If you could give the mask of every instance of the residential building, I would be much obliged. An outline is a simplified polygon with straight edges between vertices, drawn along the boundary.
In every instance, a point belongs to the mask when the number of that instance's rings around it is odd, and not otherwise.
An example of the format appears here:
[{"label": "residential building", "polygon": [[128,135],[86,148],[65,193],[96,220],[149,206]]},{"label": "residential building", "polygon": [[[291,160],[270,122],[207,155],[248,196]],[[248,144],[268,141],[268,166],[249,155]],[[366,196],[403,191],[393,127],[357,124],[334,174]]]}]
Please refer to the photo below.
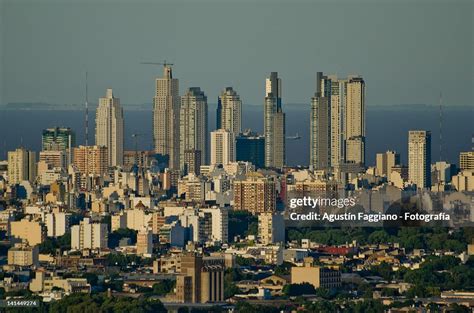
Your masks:
[{"label": "residential building", "polygon": [[30,246],[23,244],[16,244],[8,250],[8,265],[21,266],[37,266],[39,262],[39,253],[38,246]]},{"label": "residential building", "polygon": [[84,218],[79,225],[75,225],[71,227],[71,248],[76,250],[91,249],[102,249],[107,248],[108,233],[107,224],[96,223],[91,221],[89,218]]},{"label": "residential building", "polygon": [[207,115],[208,113],[207,98],[204,93],[199,87],[193,87],[188,89],[184,96],[181,97],[180,118],[180,168],[183,172],[189,165],[185,163],[186,159],[186,151],[189,155],[189,150],[198,151],[200,157],[203,163],[207,163],[208,137],[208,119]]},{"label": "residential building", "polygon": [[18,184],[24,181],[34,182],[36,178],[36,157],[35,152],[27,150],[23,148],[19,148],[14,151],[8,151],[8,181],[10,185]]},{"label": "residential building", "polygon": [[82,174],[87,176],[92,175],[96,176],[100,176],[104,175],[107,171],[108,167],[108,156],[107,147],[101,146],[82,146],[82,145],[74,149],[74,164],[78,171]]},{"label": "residential building", "polygon": [[105,97],[99,99],[99,104],[96,111],[96,125],[95,142],[96,146],[100,146],[107,147],[107,161],[109,166],[123,166],[124,138],[124,125],[123,112],[119,98],[113,97],[113,89],[107,89]]},{"label": "residential building", "polygon": [[323,76],[322,72],[318,72],[316,80],[316,91],[311,101],[310,130],[310,165],[315,169],[327,169],[330,167],[331,157],[330,152],[331,154],[331,112],[330,93],[324,91],[331,90],[327,84],[330,84],[330,80]]},{"label": "residential building", "polygon": [[382,176],[389,177],[390,174],[395,166],[400,165],[400,154],[394,151],[389,150],[384,153],[377,153],[376,156],[376,173],[378,176]]},{"label": "residential building", "polygon": [[258,214],[258,239],[262,244],[267,245],[285,242],[285,229],[284,218],[282,214],[278,213],[268,212]]},{"label": "residential building", "polygon": [[46,238],[46,230],[44,224],[40,222],[32,220],[28,218],[25,218],[19,221],[15,221],[11,222],[10,227],[10,232],[11,236],[17,238],[21,239],[29,245],[34,246],[42,243]]},{"label": "residential building", "polygon": [[234,91],[232,87],[226,87],[221,93],[218,98],[217,113],[217,120],[216,129],[224,129],[236,135],[241,133],[242,129],[242,102],[239,95]]},{"label": "residential building", "polygon": [[308,283],[314,286],[314,288],[323,288],[328,289],[337,288],[341,286],[341,272],[338,270],[333,270],[325,267],[317,266],[313,266],[313,257],[309,257],[304,259],[304,266],[295,266],[291,268],[291,283],[294,284]]},{"label": "residential building", "polygon": [[67,158],[67,164],[72,164],[72,150],[76,143],[76,137],[74,132],[71,128],[67,127],[55,127],[53,128],[48,128],[43,130],[42,135],[42,151],[62,151],[66,154]]},{"label": "residential building", "polygon": [[265,177],[259,173],[249,173],[245,179],[241,180],[234,180],[233,186],[234,194],[234,210],[239,211],[248,211],[254,214],[266,212],[274,212],[276,209],[276,190],[275,181],[271,178]]},{"label": "residential building", "polygon": [[266,80],[266,88],[264,104],[264,125],[265,147],[265,166],[268,167],[282,168],[285,164],[286,159],[285,142],[286,138],[285,121],[285,115],[282,110],[281,95],[281,80],[278,76],[278,72],[272,72]]},{"label": "residential building", "polygon": [[179,88],[179,79],[173,78],[171,64],[164,64],[163,73],[163,77],[155,79],[155,95],[153,99],[153,133],[154,149],[156,153],[169,158],[168,164],[169,168],[179,170],[179,161],[180,155],[179,151],[180,139],[179,130],[180,132],[179,120],[180,105]]},{"label": "residential building", "polygon": [[409,174],[409,181],[414,184],[416,184],[418,188],[427,188],[431,187],[431,132],[423,130],[409,130],[408,149],[408,158],[409,162],[408,166]]},{"label": "residential building", "polygon": [[215,131],[211,132],[211,156],[210,161],[211,165],[219,165],[217,164],[225,165],[235,161],[235,141],[234,134],[230,132],[223,129],[220,129]]}]

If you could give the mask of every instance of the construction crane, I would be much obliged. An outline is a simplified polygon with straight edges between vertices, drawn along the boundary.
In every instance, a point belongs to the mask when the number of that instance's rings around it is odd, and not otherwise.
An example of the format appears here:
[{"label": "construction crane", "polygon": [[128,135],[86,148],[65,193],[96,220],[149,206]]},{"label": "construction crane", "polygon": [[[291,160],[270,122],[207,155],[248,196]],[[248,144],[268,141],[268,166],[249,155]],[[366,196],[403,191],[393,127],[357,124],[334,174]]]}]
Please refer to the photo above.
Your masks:
[{"label": "construction crane", "polygon": [[169,63],[165,60],[162,62],[140,62],[140,64],[153,65],[161,65],[165,67],[174,65],[173,63]]}]

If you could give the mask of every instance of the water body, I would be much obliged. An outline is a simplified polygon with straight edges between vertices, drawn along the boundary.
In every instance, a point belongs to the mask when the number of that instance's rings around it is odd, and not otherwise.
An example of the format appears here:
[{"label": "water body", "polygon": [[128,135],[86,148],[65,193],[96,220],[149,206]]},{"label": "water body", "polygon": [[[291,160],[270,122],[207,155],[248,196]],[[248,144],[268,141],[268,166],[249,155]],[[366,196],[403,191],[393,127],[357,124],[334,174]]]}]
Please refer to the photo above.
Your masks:
[{"label": "water body", "polygon": [[[403,163],[407,163],[407,147],[408,129],[423,129],[432,131],[432,154],[433,160],[439,160],[439,111],[437,107],[419,106],[403,106],[399,107],[367,107],[366,124],[367,139],[366,156],[368,164],[375,164],[375,154],[390,149],[400,152]],[[41,137],[42,129],[57,126],[65,126],[70,127],[76,131],[78,145],[84,143],[84,112],[77,110],[10,110],[0,109],[0,159],[6,159],[6,151],[12,150],[21,145],[36,151],[41,150]],[[464,107],[451,107],[445,106],[443,110],[443,159],[453,163],[458,163],[459,152],[471,150],[471,137],[474,133],[474,108]],[[292,165],[307,165],[309,161],[309,106],[284,104],[287,123],[287,136],[294,136],[297,132],[302,139],[296,140],[287,140],[287,164]],[[152,121],[151,110],[136,110],[124,109],[125,123],[125,149],[134,150],[134,142],[131,135],[135,133],[145,134],[139,138],[138,145],[140,149],[150,149],[152,142]],[[262,106],[252,106],[246,105],[243,110],[243,128],[249,128],[261,133],[263,128],[263,115]],[[209,104],[209,130],[215,129],[215,105]],[[89,119],[90,127],[89,142],[94,143],[94,113],[91,109]]]}]

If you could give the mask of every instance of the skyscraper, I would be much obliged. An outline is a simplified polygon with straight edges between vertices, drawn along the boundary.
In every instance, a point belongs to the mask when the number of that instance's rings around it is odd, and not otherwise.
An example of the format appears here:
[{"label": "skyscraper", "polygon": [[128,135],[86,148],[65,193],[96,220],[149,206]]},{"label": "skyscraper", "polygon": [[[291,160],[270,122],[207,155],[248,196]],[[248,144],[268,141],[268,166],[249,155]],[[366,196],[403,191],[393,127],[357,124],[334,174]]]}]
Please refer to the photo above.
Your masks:
[{"label": "skyscraper", "polygon": [[76,145],[75,138],[75,134],[70,128],[60,127],[53,128],[48,128],[43,130],[42,135],[42,151],[64,151],[67,156],[67,163],[71,165],[72,159],[72,148]]},{"label": "skyscraper", "polygon": [[330,98],[330,148],[330,163],[333,168],[344,162],[345,151],[344,138],[344,110],[346,98],[347,84],[347,80],[343,79],[338,79],[336,75],[327,76],[331,83]]},{"label": "skyscraper", "polygon": [[178,79],[172,77],[172,69],[170,65],[165,64],[163,74],[163,78],[157,78],[155,82],[156,83],[155,96],[153,100],[153,129],[154,149],[156,153],[169,156],[169,168],[179,170],[180,159],[179,148],[179,142],[180,138],[179,133],[179,111],[180,107],[179,86]]},{"label": "skyscraper", "polygon": [[331,164],[331,105],[330,101],[331,81],[320,72],[318,72],[316,82],[316,91],[314,96],[311,100],[310,133],[310,165],[317,169],[328,169]]},{"label": "skyscraper", "polygon": [[232,87],[227,87],[223,90],[218,98],[217,115],[217,129],[224,129],[229,131],[237,135],[241,132],[242,116],[242,103],[238,94],[234,91]]},{"label": "skyscraper", "polygon": [[235,141],[234,134],[230,132],[223,129],[221,129],[211,132],[211,159],[210,161],[211,165],[221,164],[225,165],[235,161]]},{"label": "skyscraper", "polygon": [[95,138],[97,146],[102,146],[107,147],[107,151],[108,155],[107,158],[109,166],[119,166],[123,165],[124,126],[123,113],[122,107],[120,105],[120,100],[114,97],[112,89],[107,89],[105,97],[99,99],[99,104],[96,111],[96,131]]},{"label": "skyscraper", "polygon": [[199,87],[194,87],[189,89],[181,99],[180,116],[180,169],[185,171],[186,163],[185,154],[191,150],[199,151],[200,161],[207,163],[207,157],[208,141],[207,137],[208,131],[208,121],[207,112],[208,114],[207,98],[204,93]]},{"label": "skyscraper", "polygon": [[408,147],[409,177],[409,181],[417,185],[418,188],[427,188],[431,187],[431,132],[422,130],[411,130],[409,133]]},{"label": "skyscraper", "polygon": [[23,181],[28,181],[33,182],[36,177],[36,155],[34,151],[29,151],[23,148],[19,148],[14,151],[8,151],[8,181],[10,185],[20,183]]},{"label": "skyscraper", "polygon": [[281,80],[278,76],[278,72],[272,72],[266,80],[266,89],[264,105],[264,125],[265,147],[265,166],[268,167],[282,168],[285,164],[285,137],[286,133],[285,128],[285,115],[282,110],[281,103]]},{"label": "skyscraper", "polygon": [[347,83],[347,87],[344,112],[344,138],[346,142],[346,161],[352,163],[365,164],[365,82],[361,77],[349,76]]}]

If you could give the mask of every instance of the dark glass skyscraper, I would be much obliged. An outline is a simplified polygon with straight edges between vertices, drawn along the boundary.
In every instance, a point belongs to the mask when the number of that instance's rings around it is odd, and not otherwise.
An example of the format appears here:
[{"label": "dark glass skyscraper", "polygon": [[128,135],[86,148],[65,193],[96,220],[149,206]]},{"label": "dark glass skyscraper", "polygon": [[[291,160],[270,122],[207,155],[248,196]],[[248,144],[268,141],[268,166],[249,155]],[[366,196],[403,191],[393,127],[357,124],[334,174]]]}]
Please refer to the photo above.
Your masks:
[{"label": "dark glass skyscraper", "polygon": [[247,131],[236,137],[236,161],[245,161],[250,162],[255,165],[256,168],[265,168],[265,137],[249,131]]}]

